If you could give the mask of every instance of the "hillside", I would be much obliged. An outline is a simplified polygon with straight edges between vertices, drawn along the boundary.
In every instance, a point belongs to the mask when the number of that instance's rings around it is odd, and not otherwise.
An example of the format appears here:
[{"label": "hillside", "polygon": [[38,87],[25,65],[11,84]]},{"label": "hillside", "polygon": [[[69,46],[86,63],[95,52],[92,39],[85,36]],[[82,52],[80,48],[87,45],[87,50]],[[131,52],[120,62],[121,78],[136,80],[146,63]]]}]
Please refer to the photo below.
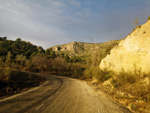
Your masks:
[{"label": "hillside", "polygon": [[[32,66],[33,68],[35,64],[32,61],[31,57],[35,56],[36,54],[40,54],[42,49],[41,47],[38,47],[34,45],[29,42],[23,41],[19,38],[14,41],[10,40],[7,40],[7,37],[0,37],[0,90],[0,99],[11,95],[25,91],[31,88],[35,87],[39,85],[45,81],[45,79],[38,76],[36,74],[24,72],[25,71],[30,71],[34,72]],[[38,60],[40,60],[39,58]],[[37,61],[36,62],[37,64]]]},{"label": "hillside", "polygon": [[33,53],[37,53],[39,49],[40,48],[34,45],[29,42],[23,41],[19,38],[14,41],[10,40],[7,40],[7,37],[0,37],[0,58],[5,59],[5,58],[7,55],[9,51],[11,54],[11,58],[13,58],[13,59],[18,55],[23,55],[27,57],[28,59]]},{"label": "hillside", "polygon": [[103,69],[108,68],[106,69],[111,70],[118,73],[119,72],[125,71],[126,72],[135,72],[140,74],[149,73],[150,73],[149,64],[150,66],[150,59],[149,61],[150,55],[150,20],[143,25],[139,26],[138,25],[134,31],[128,35],[125,39],[120,42],[118,46],[117,46],[113,49],[112,49],[110,54],[106,56],[107,57],[103,59],[100,64],[100,68]]},{"label": "hillside", "polygon": [[92,56],[90,55],[97,54],[97,52],[101,54],[104,54],[106,52],[108,53],[111,49],[112,48],[117,45],[119,45],[117,44],[121,41],[119,40],[113,40],[108,42],[102,43],[92,43],[76,42],[71,42],[66,44],[60,45],[59,45],[52,47],[53,51],[55,51],[57,55],[58,54],[67,54],[71,57],[75,56],[79,56],[79,57],[81,56],[86,58],[90,58]]},{"label": "hillside", "polygon": [[137,26],[129,35],[118,44],[118,46],[114,47],[107,56],[103,59],[101,61],[99,66],[100,68],[99,70],[103,72],[103,70],[105,75],[104,77],[108,76],[107,80],[103,82],[103,85],[108,88],[103,88],[105,91],[110,93],[115,98],[120,102],[128,107],[129,109],[138,113],[149,113],[150,109],[150,103],[149,105],[150,99],[150,67],[149,69],[150,63],[150,17],[149,17],[147,22],[141,26]]}]

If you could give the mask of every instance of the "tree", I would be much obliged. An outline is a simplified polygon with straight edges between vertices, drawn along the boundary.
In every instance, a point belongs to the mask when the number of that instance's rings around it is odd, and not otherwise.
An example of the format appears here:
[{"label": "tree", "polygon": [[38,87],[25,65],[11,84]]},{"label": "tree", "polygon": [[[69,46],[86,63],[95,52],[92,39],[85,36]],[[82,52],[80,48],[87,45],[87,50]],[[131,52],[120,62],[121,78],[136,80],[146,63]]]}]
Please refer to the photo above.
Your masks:
[{"label": "tree", "polygon": [[24,66],[23,65],[26,61],[26,57],[21,54],[22,55],[17,55],[16,57],[16,61],[19,62],[17,63],[21,65],[20,68]]},{"label": "tree", "polygon": [[65,70],[66,69],[66,65],[67,65],[64,59],[59,57],[56,57],[53,61],[53,68],[57,71],[58,71],[59,74],[60,72]]},{"label": "tree", "polygon": [[46,55],[50,55],[51,50],[49,49],[48,48],[45,52]]},{"label": "tree", "polygon": [[7,37],[3,37],[3,40],[6,41],[7,39]]},{"label": "tree", "polygon": [[47,59],[46,62],[44,62],[43,66],[47,73],[49,72],[47,71],[50,71],[52,67],[52,60],[51,59]]},{"label": "tree", "polygon": [[66,62],[69,62],[70,58],[69,60],[69,57],[67,53],[64,58]]},{"label": "tree", "polygon": [[138,17],[136,17],[133,23],[133,25],[138,26],[139,25],[139,21]]},{"label": "tree", "polygon": [[4,61],[3,57],[0,57],[0,67],[3,67],[4,63]]},{"label": "tree", "polygon": [[6,57],[5,64],[6,66],[10,67],[11,63],[11,59],[12,55],[11,52],[8,52]]},{"label": "tree", "polygon": [[32,64],[34,65],[35,69],[39,69],[37,70],[44,72],[46,66],[45,66],[47,62],[47,60],[48,60],[46,56],[42,55],[37,55],[33,57],[32,60]]},{"label": "tree", "polygon": [[6,41],[7,39],[7,37],[0,37],[0,41]]},{"label": "tree", "polygon": [[38,48],[38,53],[41,54],[45,52],[43,48],[40,46]]},{"label": "tree", "polygon": [[19,42],[21,41],[21,38],[17,38],[16,41]]},{"label": "tree", "polygon": [[26,70],[30,71],[28,70],[32,71],[32,66],[33,68],[32,63],[30,60],[26,60],[25,65]]},{"label": "tree", "polygon": [[55,50],[54,52],[53,50],[50,54],[50,58],[56,58]]}]

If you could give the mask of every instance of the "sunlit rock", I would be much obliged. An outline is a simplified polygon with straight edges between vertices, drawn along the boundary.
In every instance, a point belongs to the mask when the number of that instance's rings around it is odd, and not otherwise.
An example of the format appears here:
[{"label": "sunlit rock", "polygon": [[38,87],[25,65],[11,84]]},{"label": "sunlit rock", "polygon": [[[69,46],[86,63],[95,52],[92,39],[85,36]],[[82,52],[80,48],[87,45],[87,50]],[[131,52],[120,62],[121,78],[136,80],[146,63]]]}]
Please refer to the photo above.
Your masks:
[{"label": "sunlit rock", "polygon": [[111,51],[109,55],[108,55],[101,61],[100,66],[100,67],[102,70],[105,69],[113,71],[117,73],[122,72],[122,71],[127,72],[143,74],[150,73],[150,20],[145,23],[145,24],[141,26],[137,26],[135,30],[131,33],[123,40],[120,42],[118,46],[114,47]]}]

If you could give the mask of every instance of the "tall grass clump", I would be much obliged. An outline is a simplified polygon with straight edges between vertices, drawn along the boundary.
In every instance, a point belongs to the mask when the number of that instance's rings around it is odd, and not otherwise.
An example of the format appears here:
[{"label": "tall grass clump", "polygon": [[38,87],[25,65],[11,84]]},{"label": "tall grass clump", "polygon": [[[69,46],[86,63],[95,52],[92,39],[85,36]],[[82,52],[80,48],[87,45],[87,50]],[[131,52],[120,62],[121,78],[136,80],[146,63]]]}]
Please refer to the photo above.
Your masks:
[{"label": "tall grass clump", "polygon": [[100,70],[98,66],[96,67],[90,68],[84,71],[84,74],[85,78],[90,79],[88,78],[93,78],[98,80],[99,82],[103,82],[109,79],[109,77],[110,79],[113,73],[110,71],[104,70]]},{"label": "tall grass clump", "polygon": [[132,73],[124,72],[120,72],[120,73],[116,75],[116,77],[121,83],[122,84],[131,84],[135,83],[138,79],[138,76]]},{"label": "tall grass clump", "polygon": [[103,70],[99,70],[99,75],[98,76],[94,76],[101,82],[103,82],[107,80],[112,77],[113,74],[114,73],[105,69]]}]

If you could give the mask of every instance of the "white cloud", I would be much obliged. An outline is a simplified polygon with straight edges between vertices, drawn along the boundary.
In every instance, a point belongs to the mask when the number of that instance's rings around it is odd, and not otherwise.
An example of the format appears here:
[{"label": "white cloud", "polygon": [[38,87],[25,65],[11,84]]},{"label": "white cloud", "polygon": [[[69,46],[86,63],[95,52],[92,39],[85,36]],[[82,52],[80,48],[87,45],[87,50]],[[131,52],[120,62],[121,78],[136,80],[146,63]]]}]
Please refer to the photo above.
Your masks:
[{"label": "white cloud", "polygon": [[[123,22],[127,23],[133,19],[133,15],[135,11],[132,11],[132,7],[128,10],[119,10],[117,11],[112,9],[110,12],[107,8],[101,5],[102,2],[74,0],[0,0],[0,35],[7,36],[14,39],[19,37],[25,40],[31,41],[33,43],[47,48],[54,45],[66,43],[72,41],[79,41],[94,42],[95,39],[100,42],[105,40],[107,41],[116,37],[121,37],[127,34],[133,26],[128,24],[125,25],[121,23]],[[146,8],[139,12],[135,15],[141,14],[143,19],[144,17],[149,14],[149,10],[148,5]]]},{"label": "white cloud", "polygon": [[[55,11],[49,15],[46,15],[46,13],[52,12],[52,9],[50,9],[48,11],[44,9],[49,9],[44,7],[43,7],[40,5],[33,4],[29,6],[22,2],[16,0],[12,2],[11,3],[7,1],[3,2],[2,3],[0,6],[0,15],[2,15],[0,23],[0,30],[4,36],[5,35],[15,37],[20,37],[26,40],[31,40],[36,43],[35,44],[43,46],[43,43],[48,43],[47,42],[48,40],[50,44],[49,45],[50,46],[54,44],[55,43],[59,42],[59,35],[61,39],[62,38],[66,38],[65,31],[64,31],[53,25],[53,23],[47,21],[51,21],[52,20],[51,17],[55,20],[56,17],[56,22],[57,24],[57,19],[59,15],[56,16],[56,11]],[[55,7],[64,7],[61,3],[55,2],[53,2],[53,6],[55,3]],[[44,18],[46,18],[46,19],[45,23],[42,23]],[[39,12],[35,12],[35,11],[37,8]],[[43,10],[47,11],[46,12],[42,13]],[[44,44],[44,47],[47,47],[48,45],[46,45]],[[32,6],[34,6],[36,5],[36,7],[32,8]],[[39,11],[39,8],[43,8],[41,9]],[[48,24],[48,26],[44,25],[47,24]],[[26,9],[25,7],[27,7],[27,11]],[[41,16],[43,16],[44,17],[39,17]],[[36,19],[37,17],[37,21]],[[38,19],[39,18],[39,21]],[[53,43],[50,43],[51,42]]]}]

